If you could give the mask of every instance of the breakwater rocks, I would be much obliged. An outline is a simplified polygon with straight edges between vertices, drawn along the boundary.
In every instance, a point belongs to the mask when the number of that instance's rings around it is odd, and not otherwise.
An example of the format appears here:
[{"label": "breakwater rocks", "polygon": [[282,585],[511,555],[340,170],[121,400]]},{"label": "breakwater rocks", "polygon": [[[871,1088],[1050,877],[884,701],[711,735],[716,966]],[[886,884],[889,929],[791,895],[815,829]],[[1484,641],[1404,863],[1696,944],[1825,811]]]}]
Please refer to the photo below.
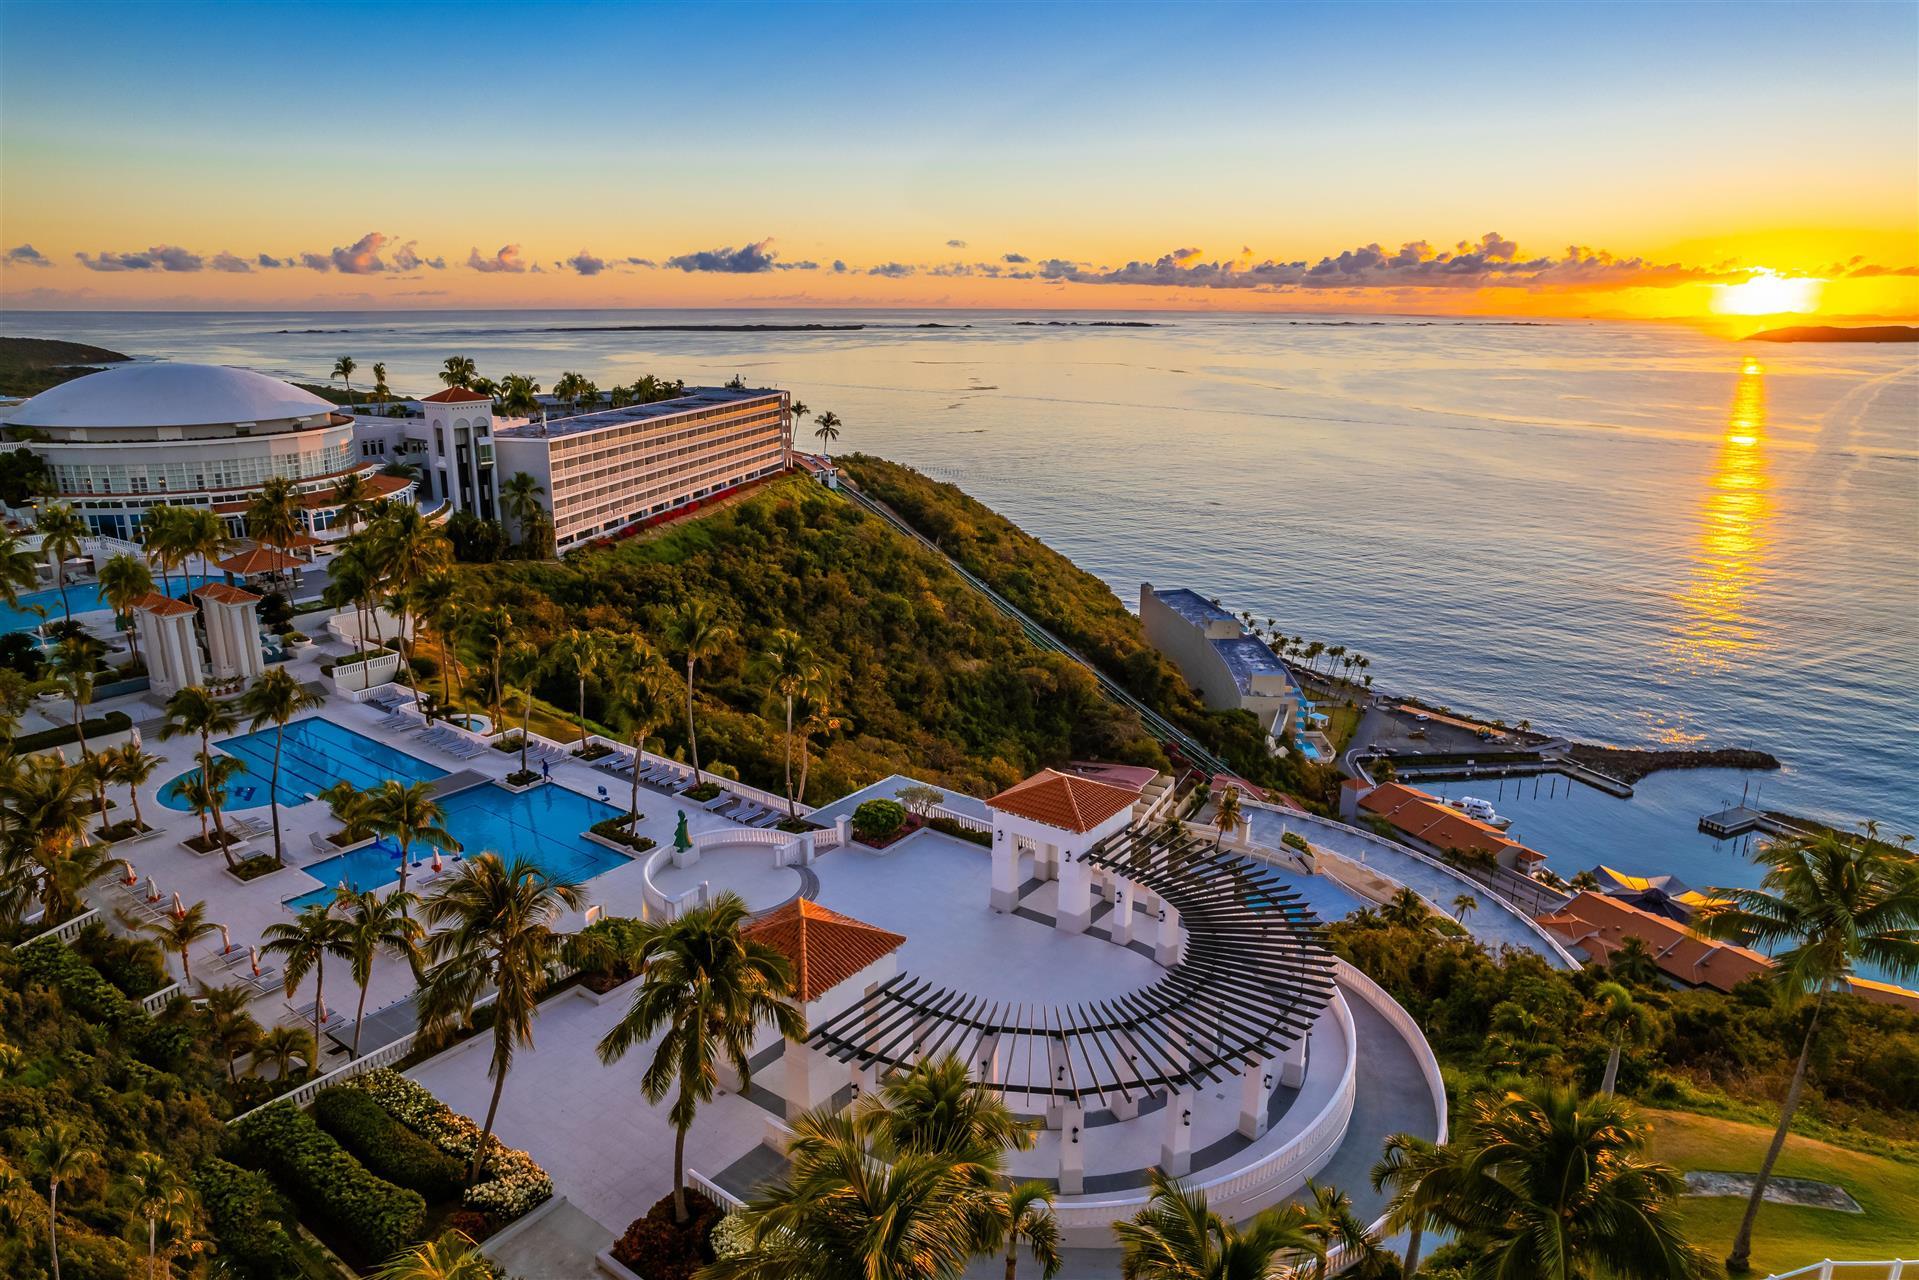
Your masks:
[{"label": "breakwater rocks", "polygon": [[1628,783],[1636,782],[1657,771],[1672,769],[1725,768],[1754,770],[1777,770],[1781,762],[1768,752],[1741,748],[1670,750],[1624,749],[1585,743],[1573,743],[1566,753],[1574,761]]}]

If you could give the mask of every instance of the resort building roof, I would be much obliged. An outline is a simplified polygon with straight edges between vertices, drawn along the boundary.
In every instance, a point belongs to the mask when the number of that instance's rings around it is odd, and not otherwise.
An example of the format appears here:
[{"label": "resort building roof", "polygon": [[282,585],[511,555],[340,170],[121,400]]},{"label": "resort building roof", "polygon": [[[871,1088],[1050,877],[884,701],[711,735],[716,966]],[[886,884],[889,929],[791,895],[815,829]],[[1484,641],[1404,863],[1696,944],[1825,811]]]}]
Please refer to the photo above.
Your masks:
[{"label": "resort building roof", "polygon": [[1543,862],[1546,856],[1513,840],[1497,828],[1473,818],[1445,804],[1431,794],[1403,784],[1387,783],[1377,786],[1360,799],[1359,807],[1386,820],[1395,828],[1446,853],[1482,852],[1496,855],[1510,851],[1519,864]]},{"label": "resort building roof", "polygon": [[743,935],[764,943],[785,954],[793,965],[796,995],[803,1002],[811,1002],[905,944],[906,936],[879,928],[829,910],[805,898],[797,898],[743,929]]},{"label": "resort building roof", "polygon": [[61,384],[29,399],[10,420],[12,425],[51,428],[148,428],[254,424],[331,416],[335,409],[327,401],[277,378],[246,370],[212,365],[161,362],[125,364]]},{"label": "resort building roof", "polygon": [[193,605],[157,592],[151,592],[132,604],[133,609],[159,616],[171,616],[190,615],[197,612]]},{"label": "resort building roof", "polygon": [[305,562],[275,549],[263,546],[258,546],[217,562],[218,567],[227,572],[241,576],[246,576],[301,567]]},{"label": "resort building roof", "polygon": [[1222,607],[1201,596],[1197,592],[1184,588],[1170,589],[1154,589],[1154,595],[1164,604],[1189,622],[1201,626],[1210,621],[1234,621],[1233,615]]},{"label": "resort building roof", "polygon": [[1093,761],[1073,761],[1068,763],[1063,772],[1076,776],[1117,786],[1128,787],[1136,792],[1141,791],[1158,776],[1159,770],[1151,766],[1135,766]]},{"label": "resort building roof", "polygon": [[1089,832],[1116,814],[1133,806],[1140,799],[1138,790],[1046,769],[985,801],[990,808],[1054,827],[1079,833]]},{"label": "resort building roof", "polygon": [[193,596],[222,604],[238,604],[259,601],[262,597],[257,594],[226,583],[208,583],[190,592]]},{"label": "resort building roof", "polygon": [[1290,678],[1285,666],[1264,641],[1249,635],[1228,639],[1214,639],[1210,642],[1227,666],[1241,694],[1253,693],[1253,676],[1258,675],[1273,675]]},{"label": "resort building roof", "polygon": [[689,388],[682,396],[646,404],[605,409],[547,421],[534,421],[499,427],[495,435],[502,440],[566,436],[616,427],[657,418],[670,417],[780,396],[781,392],[771,389],[744,389],[720,387]]},{"label": "resort building roof", "polygon": [[490,396],[466,388],[452,387],[419,399],[423,403],[460,403],[485,401],[490,403]]}]

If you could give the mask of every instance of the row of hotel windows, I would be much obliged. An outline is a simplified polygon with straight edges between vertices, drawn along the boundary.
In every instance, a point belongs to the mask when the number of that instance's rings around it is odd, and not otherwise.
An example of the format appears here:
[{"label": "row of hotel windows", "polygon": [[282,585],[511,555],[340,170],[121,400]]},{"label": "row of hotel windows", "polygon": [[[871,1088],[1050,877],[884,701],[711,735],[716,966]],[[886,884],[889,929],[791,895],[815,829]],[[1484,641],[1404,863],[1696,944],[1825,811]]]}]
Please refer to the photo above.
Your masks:
[{"label": "row of hotel windows", "polygon": [[704,483],[695,488],[678,492],[672,497],[646,507],[621,511],[613,504],[604,504],[595,510],[596,521],[574,521],[561,528],[557,538],[562,546],[568,546],[598,535],[680,507],[718,491],[779,472],[784,464],[781,459],[772,459],[755,468],[729,474],[723,467],[702,478]]},{"label": "row of hotel windows", "polygon": [[783,444],[786,438],[777,423],[769,422],[730,424],[681,433],[643,446],[630,445],[621,450],[602,450],[570,455],[554,453],[550,467],[556,477],[588,476],[617,469],[654,467],[671,458],[682,457],[715,444],[746,440],[769,440]]},{"label": "row of hotel windows", "polygon": [[[555,466],[599,460],[631,452],[638,443],[657,448],[677,441],[706,436],[729,430],[778,430],[784,427],[783,415],[762,409],[749,412],[731,410],[663,420],[679,429],[668,432],[639,430],[639,425],[599,431],[573,439],[553,438],[551,450]],[[706,421],[726,416],[730,421]]]},{"label": "row of hotel windows", "polygon": [[296,454],[272,454],[147,464],[105,463],[55,463],[52,468],[56,486],[64,493],[136,494],[177,492],[190,493],[220,488],[258,486],[273,475],[295,480],[314,478],[345,470],[354,458],[352,442],[347,441]]},{"label": "row of hotel windows", "polygon": [[638,467],[605,468],[585,475],[558,475],[554,477],[553,493],[557,503],[595,501],[605,494],[656,492],[675,483],[675,478],[719,462],[751,456],[784,457],[783,441],[748,440],[744,441],[716,441],[698,450],[681,451],[685,459],[669,465]]},{"label": "row of hotel windows", "polygon": [[784,464],[784,449],[775,448],[762,450],[742,449],[677,467],[673,480],[638,491],[629,486],[605,486],[588,492],[564,493],[559,499],[563,513],[555,521],[561,539],[639,519],[718,487],[723,477],[734,476],[726,483],[776,470]]},{"label": "row of hotel windows", "polygon": [[605,428],[595,428],[572,438],[579,439],[629,441],[635,437],[662,427],[701,423],[722,417],[741,414],[783,413],[783,405],[775,396],[762,399],[729,403],[705,410],[661,415],[657,417],[640,419]]}]

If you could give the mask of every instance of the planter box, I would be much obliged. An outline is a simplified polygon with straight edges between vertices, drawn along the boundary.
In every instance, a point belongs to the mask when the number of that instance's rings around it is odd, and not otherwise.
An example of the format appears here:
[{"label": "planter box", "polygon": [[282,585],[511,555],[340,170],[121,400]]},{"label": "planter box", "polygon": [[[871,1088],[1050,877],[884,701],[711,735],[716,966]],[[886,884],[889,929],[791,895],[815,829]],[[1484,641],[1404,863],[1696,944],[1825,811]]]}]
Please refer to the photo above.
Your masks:
[{"label": "planter box", "polygon": [[[235,873],[232,867],[222,866],[222,872],[237,883],[249,886],[261,884],[285,873],[296,869],[293,863],[289,862],[265,873],[244,879]],[[270,851],[265,855],[271,857]]]},{"label": "planter box", "polygon": [[510,783],[504,779],[495,779],[493,784],[511,793],[518,794],[533,790],[546,784],[546,780],[542,778],[537,778],[531,782],[521,785]]},{"label": "planter box", "polygon": [[641,979],[637,975],[603,993],[596,992],[583,983],[573,989],[578,996],[597,1006],[630,999],[632,986]]},{"label": "planter box", "polygon": [[336,665],[330,676],[336,690],[344,694],[358,693],[393,682],[398,673],[400,659],[398,653],[387,652],[360,662]]},{"label": "planter box", "polygon": [[614,1280],[642,1280],[644,1279],[614,1259],[609,1249],[596,1255],[596,1264],[602,1274]]},{"label": "planter box", "polygon": [[[197,857],[217,856],[221,853],[217,838],[211,837],[209,846],[206,850],[196,849],[190,840],[181,840],[179,844]],[[227,850],[238,858],[242,858],[254,851],[248,839],[236,837],[230,837],[226,845]]]}]

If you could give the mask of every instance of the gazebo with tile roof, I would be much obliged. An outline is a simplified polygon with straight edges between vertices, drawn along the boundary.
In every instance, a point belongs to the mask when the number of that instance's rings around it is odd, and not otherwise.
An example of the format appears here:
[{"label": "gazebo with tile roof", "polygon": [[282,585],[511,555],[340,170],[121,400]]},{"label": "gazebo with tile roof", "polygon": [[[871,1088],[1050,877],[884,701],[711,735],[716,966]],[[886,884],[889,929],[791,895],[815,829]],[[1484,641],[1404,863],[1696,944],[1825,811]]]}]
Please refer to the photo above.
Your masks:
[{"label": "gazebo with tile roof", "polygon": [[1139,788],[1046,769],[985,801],[994,814],[993,861],[991,904],[998,911],[1014,911],[1019,898],[1019,869],[1022,852],[1031,852],[1034,877],[1059,881],[1057,927],[1063,932],[1083,932],[1090,922],[1092,910],[1092,878],[1081,856],[1101,840],[1127,826],[1140,799]]},{"label": "gazebo with tile roof", "polygon": [[165,698],[183,687],[204,684],[204,668],[194,620],[198,612],[194,605],[158,592],[151,592],[132,604],[134,623],[147,664],[152,692]]}]

